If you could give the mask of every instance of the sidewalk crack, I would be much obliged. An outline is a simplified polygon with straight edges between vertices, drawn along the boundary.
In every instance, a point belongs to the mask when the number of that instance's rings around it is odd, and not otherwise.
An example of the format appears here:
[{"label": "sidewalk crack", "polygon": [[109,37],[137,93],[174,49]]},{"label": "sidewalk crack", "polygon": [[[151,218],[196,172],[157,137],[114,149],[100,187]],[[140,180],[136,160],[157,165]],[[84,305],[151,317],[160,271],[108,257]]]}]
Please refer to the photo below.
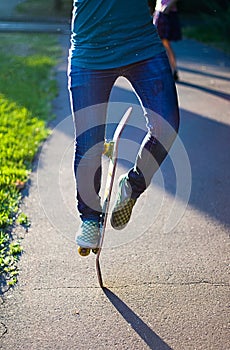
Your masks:
[{"label": "sidewalk crack", "polygon": [[1,338],[6,334],[8,330],[6,325],[1,321],[0,322],[1,327],[0,332],[0,338]]}]

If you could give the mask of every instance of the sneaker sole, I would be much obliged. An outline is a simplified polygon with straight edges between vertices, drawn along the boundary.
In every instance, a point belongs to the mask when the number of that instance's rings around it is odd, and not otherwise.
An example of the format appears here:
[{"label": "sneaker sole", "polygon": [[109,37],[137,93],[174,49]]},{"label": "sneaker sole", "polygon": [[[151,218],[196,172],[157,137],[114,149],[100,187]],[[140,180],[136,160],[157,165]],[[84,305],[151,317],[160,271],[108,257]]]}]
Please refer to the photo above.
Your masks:
[{"label": "sneaker sole", "polygon": [[80,239],[76,239],[76,242],[79,247],[86,249],[97,249],[98,247],[98,241],[94,243],[92,243],[86,242]]}]

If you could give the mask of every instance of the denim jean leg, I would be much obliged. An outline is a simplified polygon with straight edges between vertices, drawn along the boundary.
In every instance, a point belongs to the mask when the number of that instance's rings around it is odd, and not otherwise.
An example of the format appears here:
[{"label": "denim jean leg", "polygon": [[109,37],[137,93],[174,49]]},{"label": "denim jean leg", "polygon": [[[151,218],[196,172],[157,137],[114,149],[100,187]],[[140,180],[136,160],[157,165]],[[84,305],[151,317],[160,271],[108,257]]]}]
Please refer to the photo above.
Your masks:
[{"label": "denim jean leg", "polygon": [[74,169],[77,187],[77,202],[78,210],[83,220],[85,219],[98,220],[101,213],[101,209],[99,193],[101,182],[101,157],[103,150],[105,126],[101,125],[87,130],[76,138],[76,143],[74,165]]},{"label": "denim jean leg", "polygon": [[126,73],[138,97],[143,108],[143,112],[145,116],[147,125],[147,131],[146,136],[143,141],[136,159],[135,165],[129,172],[129,178],[133,191],[132,197],[137,199],[149,185],[153,176],[167,155],[177,134],[179,126],[179,110],[175,85],[168,60],[167,56],[164,52],[151,59],[141,62],[134,67],[130,66],[129,70]]},{"label": "denim jean leg", "polygon": [[69,83],[70,99],[74,119],[75,133],[75,143],[74,170],[76,182],[77,198],[77,205],[80,216],[82,220],[99,220],[101,213],[101,206],[99,194],[101,182],[101,157],[104,145],[105,129],[107,108],[107,104],[113,81],[106,84],[105,79],[101,79],[101,71],[94,71],[83,69],[76,67],[71,68]]}]

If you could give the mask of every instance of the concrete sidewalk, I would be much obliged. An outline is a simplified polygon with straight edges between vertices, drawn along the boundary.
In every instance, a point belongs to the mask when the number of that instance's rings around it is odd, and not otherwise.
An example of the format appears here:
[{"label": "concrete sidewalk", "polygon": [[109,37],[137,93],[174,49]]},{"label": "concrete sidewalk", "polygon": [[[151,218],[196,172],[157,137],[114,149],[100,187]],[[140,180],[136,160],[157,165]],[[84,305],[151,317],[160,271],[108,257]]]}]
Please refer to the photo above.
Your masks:
[{"label": "concrete sidewalk", "polygon": [[[1,306],[1,346],[2,350],[25,349],[100,349],[209,350],[226,349],[230,339],[227,326],[229,315],[227,307],[229,300],[229,271],[227,262],[229,255],[229,235],[230,179],[229,175],[230,159],[229,149],[230,143],[230,60],[220,52],[190,40],[185,40],[175,45],[181,79],[178,88],[181,116],[181,126],[178,141],[148,190],[138,202],[131,222],[124,231],[116,232],[109,226],[106,235],[105,247],[102,253],[102,271],[106,287],[100,290],[95,271],[95,257],[82,258],[76,254],[74,238],[80,222],[75,210],[75,194],[72,170],[73,128],[69,105],[67,88],[66,67],[69,36],[60,36],[65,52],[63,62],[56,68],[60,91],[54,103],[54,111],[57,115],[52,135],[43,146],[36,169],[32,174],[29,195],[24,200],[22,210],[28,214],[32,224],[23,241],[24,253],[20,262],[19,284],[4,295]],[[124,79],[120,79],[112,91],[109,121],[118,121],[127,105],[133,104],[134,108],[132,123],[142,128],[144,124],[136,98],[130,86]],[[133,159],[137,144],[127,147],[127,140],[134,131],[127,129],[120,151],[121,159],[117,176],[128,169],[124,159]],[[191,165],[191,194],[188,198]],[[167,231],[167,224],[171,225],[171,230]]]}]

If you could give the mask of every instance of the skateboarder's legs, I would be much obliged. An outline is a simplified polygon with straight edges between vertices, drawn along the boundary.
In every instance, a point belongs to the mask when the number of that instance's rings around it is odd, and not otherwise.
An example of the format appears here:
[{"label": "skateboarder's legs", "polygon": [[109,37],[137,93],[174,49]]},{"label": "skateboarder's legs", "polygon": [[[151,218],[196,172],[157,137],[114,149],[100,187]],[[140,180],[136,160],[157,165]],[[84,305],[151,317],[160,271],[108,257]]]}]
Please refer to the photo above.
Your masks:
[{"label": "skateboarder's legs", "polygon": [[110,93],[114,83],[119,76],[124,76],[128,78],[134,87],[146,114],[148,130],[142,145],[134,167],[130,170],[128,180],[132,188],[132,196],[136,198],[142,193],[149,184],[153,175],[166,156],[168,151],[172,144],[177,132],[179,123],[179,117],[176,92],[166,53],[162,53],[150,59],[126,66],[113,69],[101,70],[91,70],[74,67],[70,68],[70,94],[76,133],[75,159],[74,166],[77,188],[78,209],[82,220],[98,220],[101,210],[99,195],[101,172],[101,156],[103,148],[106,118],[106,111]]}]

